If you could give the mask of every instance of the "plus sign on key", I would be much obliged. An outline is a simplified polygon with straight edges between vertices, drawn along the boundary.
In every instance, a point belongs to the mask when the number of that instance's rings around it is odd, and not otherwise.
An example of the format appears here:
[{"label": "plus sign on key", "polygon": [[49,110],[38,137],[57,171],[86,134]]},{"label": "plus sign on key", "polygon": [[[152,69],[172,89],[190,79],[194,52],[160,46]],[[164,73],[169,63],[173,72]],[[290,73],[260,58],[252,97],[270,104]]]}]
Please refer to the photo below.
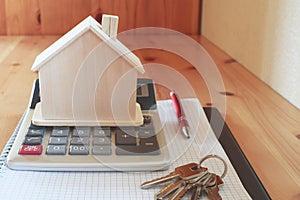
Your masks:
[{"label": "plus sign on key", "polygon": [[19,154],[24,155],[40,155],[42,152],[42,145],[22,145],[21,150],[20,148]]}]

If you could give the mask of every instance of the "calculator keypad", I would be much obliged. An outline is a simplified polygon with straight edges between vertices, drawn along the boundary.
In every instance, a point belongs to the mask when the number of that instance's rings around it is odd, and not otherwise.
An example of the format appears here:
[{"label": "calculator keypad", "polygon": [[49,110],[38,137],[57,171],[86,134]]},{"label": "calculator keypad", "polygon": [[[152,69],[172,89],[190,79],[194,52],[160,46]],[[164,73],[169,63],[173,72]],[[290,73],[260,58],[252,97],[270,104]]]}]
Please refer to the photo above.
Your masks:
[{"label": "calculator keypad", "polygon": [[70,155],[75,156],[90,155],[103,155],[108,156],[114,154],[119,156],[126,155],[158,155],[160,154],[158,142],[156,136],[151,116],[144,116],[144,124],[139,127],[46,127],[40,127],[31,124],[25,137],[21,148],[18,154],[27,155],[40,155],[43,151],[43,147],[46,149],[45,154],[50,156],[53,155]]}]

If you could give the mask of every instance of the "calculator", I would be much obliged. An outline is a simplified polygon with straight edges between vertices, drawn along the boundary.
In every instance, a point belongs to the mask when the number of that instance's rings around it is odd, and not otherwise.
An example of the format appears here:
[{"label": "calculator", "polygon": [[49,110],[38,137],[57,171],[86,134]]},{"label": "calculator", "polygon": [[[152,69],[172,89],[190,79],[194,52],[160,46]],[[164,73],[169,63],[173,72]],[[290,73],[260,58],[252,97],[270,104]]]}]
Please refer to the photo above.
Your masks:
[{"label": "calculator", "polygon": [[7,159],[7,164],[9,168],[18,170],[57,171],[148,171],[163,170],[168,168],[170,164],[170,157],[161,121],[159,117],[157,108],[154,83],[151,79],[137,79],[137,102],[141,106],[143,117],[143,124],[139,126],[124,126],[120,127],[98,126],[37,126],[32,123],[32,118],[36,104],[40,101],[39,92],[39,80],[35,81],[31,97],[30,105],[25,114],[19,129],[14,143]]}]

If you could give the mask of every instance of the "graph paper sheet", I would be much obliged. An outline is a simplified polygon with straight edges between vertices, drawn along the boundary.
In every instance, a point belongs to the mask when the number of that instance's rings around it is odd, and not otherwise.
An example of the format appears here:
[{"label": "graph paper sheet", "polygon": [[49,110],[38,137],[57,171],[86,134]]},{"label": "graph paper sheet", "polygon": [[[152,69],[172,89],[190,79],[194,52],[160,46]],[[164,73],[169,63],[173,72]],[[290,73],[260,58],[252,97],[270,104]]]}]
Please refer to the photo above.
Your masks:
[{"label": "graph paper sheet", "polygon": [[[237,200],[251,199],[247,192],[240,181],[234,169],[210,127],[203,110],[197,99],[183,99],[182,102],[185,113],[190,124],[191,132],[191,138],[187,139],[180,133],[175,112],[171,101],[158,101],[158,109],[165,133],[172,162],[169,170],[154,172],[47,172],[19,171],[11,170],[7,168],[4,161],[0,174],[0,195],[1,199],[28,199],[32,200],[37,199],[98,199],[153,199],[154,195],[161,187],[156,187],[144,190],[140,189],[140,184],[148,180],[156,178],[165,175],[170,172],[177,166],[193,162],[198,162],[203,157],[209,154],[216,154],[224,158],[228,166],[228,172],[224,179],[224,185],[220,187],[219,192],[223,199]],[[223,172],[223,164],[216,159],[210,159],[203,163],[210,171],[219,174]],[[208,199],[204,195],[199,199]]]}]

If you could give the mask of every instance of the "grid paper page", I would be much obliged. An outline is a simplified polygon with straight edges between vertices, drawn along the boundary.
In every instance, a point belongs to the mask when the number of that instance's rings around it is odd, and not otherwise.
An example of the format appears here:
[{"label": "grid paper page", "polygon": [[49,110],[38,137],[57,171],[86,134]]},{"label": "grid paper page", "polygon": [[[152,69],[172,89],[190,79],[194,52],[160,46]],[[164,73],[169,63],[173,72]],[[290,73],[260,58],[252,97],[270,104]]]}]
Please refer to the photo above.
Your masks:
[{"label": "grid paper page", "polygon": [[[46,172],[20,171],[10,170],[5,165],[0,173],[0,195],[1,199],[28,199],[32,200],[37,199],[96,199],[153,199],[155,193],[161,187],[156,187],[144,190],[140,189],[140,184],[148,180],[156,178],[165,175],[173,170],[177,166],[193,162],[198,162],[203,157],[208,154],[216,154],[224,158],[228,166],[228,172],[224,179],[224,185],[220,187],[219,192],[223,199],[237,200],[251,199],[241,183],[234,169],[210,127],[206,118],[203,110],[197,99],[184,99],[182,101],[185,112],[191,128],[191,138],[187,139],[182,136],[178,128],[178,124],[175,112],[171,100],[162,101],[158,101],[158,107],[160,116],[168,143],[169,151],[171,155],[172,164],[168,170],[155,172]],[[203,163],[210,171],[219,174],[223,172],[223,165],[219,160],[211,159]],[[208,199],[205,195],[199,199]]]}]

